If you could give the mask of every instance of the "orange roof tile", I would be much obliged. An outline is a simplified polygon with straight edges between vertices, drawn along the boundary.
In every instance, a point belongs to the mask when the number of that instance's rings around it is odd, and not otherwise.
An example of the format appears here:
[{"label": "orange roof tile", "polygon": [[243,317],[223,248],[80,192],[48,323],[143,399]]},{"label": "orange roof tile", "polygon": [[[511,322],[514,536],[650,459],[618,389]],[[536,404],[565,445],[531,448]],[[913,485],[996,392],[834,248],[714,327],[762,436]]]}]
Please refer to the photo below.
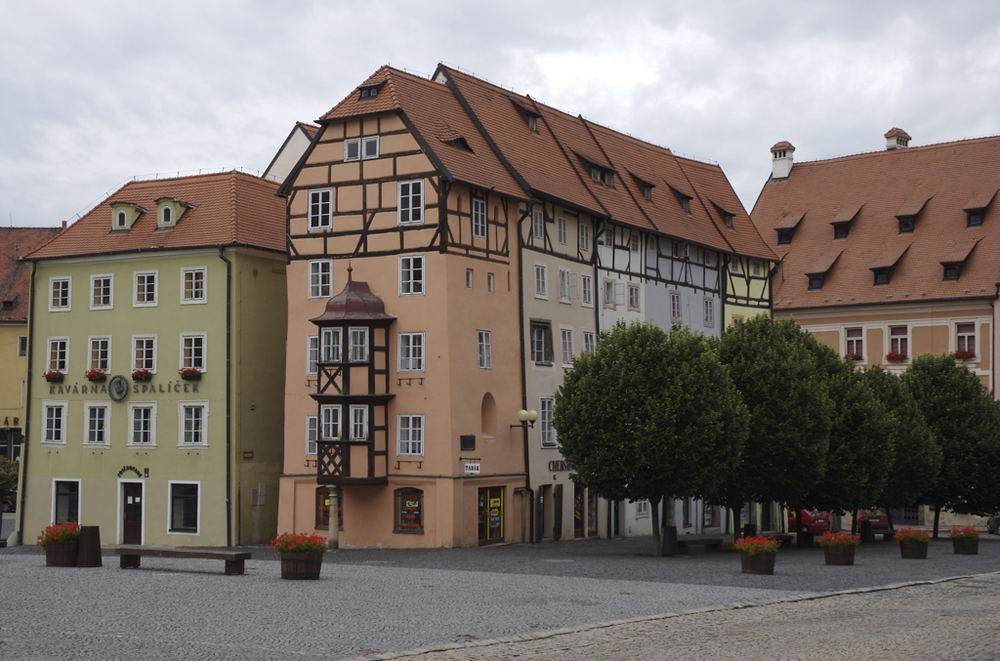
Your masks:
[{"label": "orange roof tile", "polygon": [[[1000,208],[991,196],[981,226],[967,226],[965,211],[971,200],[985,200],[983,192],[1000,189],[1000,136],[868,153],[795,164],[787,179],[771,179],[765,184],[751,215],[765,240],[777,250],[777,232],[789,212],[806,211],[790,244],[779,246],[784,253],[779,276],[774,282],[774,306],[776,310],[908,301],[922,301],[994,296],[1000,269]],[[844,250],[827,274],[822,289],[809,291],[805,274],[813,269],[818,258],[834,249]],[[847,238],[836,239],[828,221],[844,207],[862,203]],[[895,255],[896,262],[889,284],[874,286],[870,268],[888,265]],[[958,280],[944,280],[941,262],[962,258],[966,260]],[[912,233],[900,235],[897,216],[916,212],[920,214]],[[899,249],[903,244],[910,246],[902,258]]]},{"label": "orange roof tile", "polygon": [[963,207],[963,210],[975,210],[984,209],[988,207],[995,196],[998,189],[994,189],[978,192],[972,195]]},{"label": "orange roof tile", "polygon": [[818,256],[812,266],[804,272],[808,275],[826,274],[843,252],[843,250],[832,250]]},{"label": "orange roof tile", "polygon": [[910,247],[911,241],[907,240],[901,243],[895,243],[884,246],[882,251],[870,262],[869,269],[875,269],[890,268],[894,267]]},{"label": "orange roof tile", "polygon": [[[284,201],[276,196],[277,184],[245,173],[232,171],[222,173],[163,179],[129,182],[50,241],[30,254],[28,259],[39,259],[83,255],[230,245],[244,245],[282,252],[286,250]],[[177,199],[192,205],[172,229],[157,229],[156,200],[164,197]],[[140,215],[128,231],[112,231],[110,204],[128,202],[150,210]]]},{"label": "orange roof tile", "polygon": [[21,259],[59,233],[61,228],[39,227],[22,227],[14,228],[2,227],[0,231],[0,323],[27,323],[31,265]]},{"label": "orange roof tile", "polygon": [[842,206],[835,215],[831,222],[834,223],[850,222],[855,218],[863,205],[860,203],[855,203]]},{"label": "orange roof tile", "polygon": [[972,251],[981,239],[972,237],[963,239],[957,239],[950,242],[944,247],[940,261],[941,264],[958,263],[962,263],[966,261]]}]

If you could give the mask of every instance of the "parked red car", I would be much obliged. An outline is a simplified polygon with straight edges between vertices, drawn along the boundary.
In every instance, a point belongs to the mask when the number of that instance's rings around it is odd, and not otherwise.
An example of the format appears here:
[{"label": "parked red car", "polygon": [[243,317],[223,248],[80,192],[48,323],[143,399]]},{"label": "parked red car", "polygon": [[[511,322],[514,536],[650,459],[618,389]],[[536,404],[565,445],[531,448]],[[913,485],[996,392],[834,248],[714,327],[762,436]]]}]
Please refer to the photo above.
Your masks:
[{"label": "parked red car", "polygon": [[[803,526],[805,532],[817,534],[830,530],[830,514],[827,510],[821,512],[817,510],[801,509],[801,518]],[[788,519],[788,532],[798,532],[798,523],[794,514],[790,513]]]},{"label": "parked red car", "polygon": [[874,533],[880,533],[888,531],[889,527],[889,521],[888,516],[884,510],[878,509],[866,509],[864,510],[859,510],[857,524],[858,528],[860,529],[861,524],[867,521],[871,524],[871,528]]}]

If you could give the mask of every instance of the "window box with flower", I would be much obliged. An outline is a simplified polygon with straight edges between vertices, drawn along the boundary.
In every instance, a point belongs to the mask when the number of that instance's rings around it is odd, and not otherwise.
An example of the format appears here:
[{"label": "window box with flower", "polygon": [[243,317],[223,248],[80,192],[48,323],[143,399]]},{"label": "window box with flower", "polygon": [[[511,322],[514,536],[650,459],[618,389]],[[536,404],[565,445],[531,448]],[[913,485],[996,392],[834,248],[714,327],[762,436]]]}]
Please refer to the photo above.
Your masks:
[{"label": "window box with flower", "polygon": [[131,374],[133,381],[138,382],[147,382],[151,380],[153,374],[151,370],[143,368],[138,369],[134,369]]},{"label": "window box with flower", "polygon": [[886,354],[885,358],[889,362],[897,363],[906,361],[908,358],[907,354],[901,352],[895,351],[891,351]]},{"label": "window box with flower", "polygon": [[64,373],[60,371],[56,370],[47,370],[42,375],[45,380],[50,383],[61,383],[64,379]]},{"label": "window box with flower", "polygon": [[739,537],[733,544],[733,548],[740,553],[741,561],[741,572],[751,574],[761,574],[770,575],[774,573],[774,565],[777,550],[781,544],[774,537],[766,536]]},{"label": "window box with flower", "polygon": [[844,532],[825,531],[817,541],[818,545],[824,549],[825,564],[830,565],[850,566],[854,565],[856,547],[860,544],[860,536]]},{"label": "window box with flower", "polygon": [[975,352],[967,350],[961,349],[953,352],[952,357],[957,361],[966,361],[974,359],[976,356]]},{"label": "window box with flower", "polygon": [[319,580],[324,552],[328,547],[326,539],[318,535],[302,533],[282,533],[271,541],[271,545],[279,555],[281,562],[281,578],[292,580]]},{"label": "window box with flower", "polygon": [[46,550],[46,566],[73,567],[77,566],[78,547],[81,532],[79,524],[72,522],[49,525],[42,530],[35,542]]},{"label": "window box with flower", "polygon": [[924,530],[908,528],[902,528],[896,531],[894,538],[899,544],[902,558],[911,559],[926,559],[929,542],[929,534]]},{"label": "window box with flower", "polygon": [[178,370],[178,373],[182,380],[191,381],[201,380],[202,374],[201,370],[197,368],[186,367]]},{"label": "window box with flower", "polygon": [[851,362],[857,362],[862,360],[862,356],[857,353],[848,353],[844,355],[844,360]]},{"label": "window box with flower", "polygon": [[84,375],[87,380],[93,382],[103,382],[106,380],[107,374],[105,370],[96,368],[85,371]]},{"label": "window box with flower", "polygon": [[972,526],[954,526],[949,530],[948,537],[952,540],[953,546],[953,552],[956,554],[963,554],[974,555],[978,554],[978,547],[980,536],[979,532]]}]

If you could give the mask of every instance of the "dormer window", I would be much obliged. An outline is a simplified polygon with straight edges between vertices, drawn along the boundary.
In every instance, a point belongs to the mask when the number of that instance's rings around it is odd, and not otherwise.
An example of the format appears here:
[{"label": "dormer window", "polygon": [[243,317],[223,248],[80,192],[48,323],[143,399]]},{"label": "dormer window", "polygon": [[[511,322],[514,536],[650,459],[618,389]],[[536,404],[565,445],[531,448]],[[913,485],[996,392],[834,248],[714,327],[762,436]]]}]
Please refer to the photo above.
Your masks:
[{"label": "dormer window", "polygon": [[958,239],[953,241],[945,247],[941,255],[940,263],[943,269],[943,275],[942,279],[946,281],[955,281],[959,280],[965,263],[978,243],[980,239],[968,237],[970,238]]},{"label": "dormer window", "polygon": [[539,133],[538,126],[538,122],[539,116],[537,115],[528,113],[526,116],[526,122],[529,130],[535,133]]},{"label": "dormer window", "polygon": [[473,153],[473,151],[467,142],[464,137],[459,136],[459,137],[452,139],[443,141],[448,145],[455,148],[471,153]]},{"label": "dormer window", "polygon": [[985,213],[985,209],[966,209],[967,225],[969,227],[981,226],[982,224]]},{"label": "dormer window", "polygon": [[905,202],[896,214],[898,221],[899,233],[913,233],[918,217],[931,197],[920,197],[916,198],[911,198]]},{"label": "dormer window", "polygon": [[344,162],[352,161],[373,159],[379,157],[379,136],[369,136],[365,137],[344,140]]},{"label": "dormer window", "polygon": [[734,224],[734,214],[724,211],[720,211],[720,214],[725,225],[730,228],[733,228]]},{"label": "dormer window", "polygon": [[639,177],[634,174],[632,174],[633,179],[644,199],[651,202],[652,198],[654,185],[648,181]]},{"label": "dormer window", "polygon": [[613,180],[614,175],[612,171],[590,163],[589,170],[591,178],[595,183],[599,183],[609,187],[613,187],[614,179]]},{"label": "dormer window", "polygon": [[792,242],[792,238],[795,232],[795,228],[779,228],[776,230],[777,234],[777,244],[782,245],[790,244]]},{"label": "dormer window", "polygon": [[160,212],[160,226],[167,226],[171,225],[172,221],[172,209],[168,206],[164,206]]},{"label": "dormer window", "polygon": [[843,250],[827,251],[819,255],[814,263],[805,274],[808,279],[808,288],[812,290],[822,289],[825,281],[825,278],[839,258]]},{"label": "dormer window", "polygon": [[673,189],[674,194],[683,211],[687,213],[691,213],[691,196],[685,194],[675,189]]},{"label": "dormer window", "polygon": [[843,239],[848,237],[851,223],[849,222],[836,222],[838,223],[833,223],[834,239]]},{"label": "dormer window", "polygon": [[824,283],[825,273],[820,273],[816,274],[808,274],[808,289],[813,290],[817,290],[821,289]]},{"label": "dormer window", "polygon": [[145,213],[146,209],[130,202],[115,202],[111,203],[112,209],[111,226],[111,230],[119,232],[129,230],[141,214]]},{"label": "dormer window", "polygon": [[889,284],[892,269],[887,267],[877,268],[872,269],[874,276],[874,280],[873,284],[877,286]]},{"label": "dormer window", "polygon": [[156,199],[157,207],[157,229],[165,229],[174,227],[178,224],[186,210],[193,208],[193,205],[186,203],[175,198],[167,197]]},{"label": "dormer window", "polygon": [[962,263],[950,262],[948,263],[943,263],[943,280],[959,280],[962,268]]},{"label": "dormer window", "polygon": [[363,86],[359,88],[359,99],[366,99],[373,98],[377,96],[382,84],[375,85]]},{"label": "dormer window", "polygon": [[120,210],[115,213],[114,229],[127,229],[128,225],[128,215],[124,210]]},{"label": "dormer window", "polygon": [[916,219],[914,215],[909,215],[905,216],[897,216],[899,233],[911,233],[914,231]]}]

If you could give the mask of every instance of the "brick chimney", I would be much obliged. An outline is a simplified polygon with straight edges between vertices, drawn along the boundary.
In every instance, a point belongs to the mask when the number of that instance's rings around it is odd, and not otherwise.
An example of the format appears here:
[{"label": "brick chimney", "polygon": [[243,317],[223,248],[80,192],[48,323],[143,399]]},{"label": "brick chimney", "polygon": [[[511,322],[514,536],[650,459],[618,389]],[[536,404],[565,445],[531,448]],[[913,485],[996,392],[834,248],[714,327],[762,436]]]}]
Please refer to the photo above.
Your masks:
[{"label": "brick chimney", "polygon": [[911,137],[908,133],[901,129],[896,127],[893,127],[884,134],[886,141],[886,150],[891,150],[907,148]]},{"label": "brick chimney", "polygon": [[772,179],[783,179],[788,177],[793,166],[793,155],[795,148],[789,141],[781,141],[771,147],[772,159]]}]

